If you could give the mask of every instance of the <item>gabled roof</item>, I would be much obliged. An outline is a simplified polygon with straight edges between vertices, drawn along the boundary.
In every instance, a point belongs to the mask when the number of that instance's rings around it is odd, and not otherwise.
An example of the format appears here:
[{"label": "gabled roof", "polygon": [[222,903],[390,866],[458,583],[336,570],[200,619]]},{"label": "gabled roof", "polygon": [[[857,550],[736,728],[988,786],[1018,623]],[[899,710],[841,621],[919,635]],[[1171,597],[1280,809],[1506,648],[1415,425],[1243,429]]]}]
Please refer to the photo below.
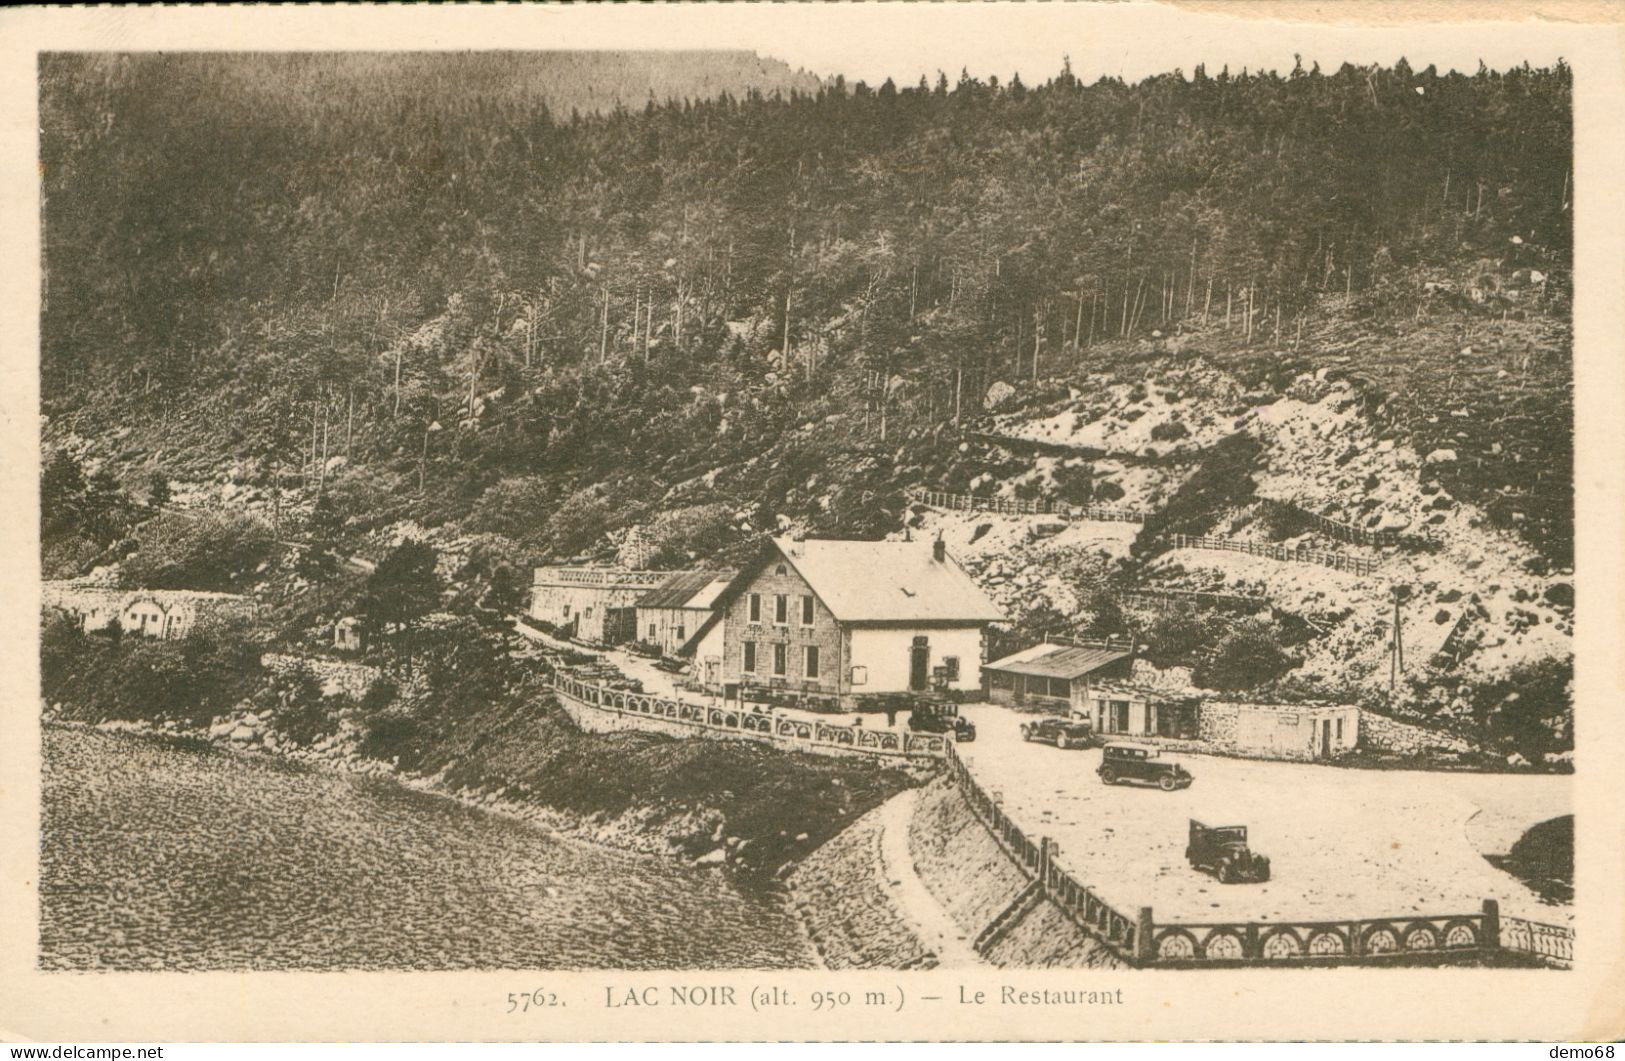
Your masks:
[{"label": "gabled roof", "polygon": [[635,606],[641,608],[709,608],[736,574],[733,570],[717,571],[696,571],[676,572],[667,580],[637,599]]},{"label": "gabled roof", "polygon": [[950,555],[937,561],[931,541],[861,541],[779,538],[772,542],[782,556],[793,566],[839,622],[976,623],[1001,621],[1005,616]]},{"label": "gabled roof", "polygon": [[984,665],[983,669],[1035,677],[1077,679],[1114,662],[1130,657],[1132,653],[1124,650],[1099,647],[1080,647],[1046,643],[1042,643]]},{"label": "gabled roof", "polygon": [[770,538],[759,558],[740,571],[712,602],[713,612],[678,651],[679,656],[691,655],[708,631],[722,620],[726,604],[739,596],[768,563],[787,563],[795,569],[839,622],[866,623],[974,624],[1002,621],[1005,616],[949,554],[938,562],[931,541],[893,541],[797,540]]}]

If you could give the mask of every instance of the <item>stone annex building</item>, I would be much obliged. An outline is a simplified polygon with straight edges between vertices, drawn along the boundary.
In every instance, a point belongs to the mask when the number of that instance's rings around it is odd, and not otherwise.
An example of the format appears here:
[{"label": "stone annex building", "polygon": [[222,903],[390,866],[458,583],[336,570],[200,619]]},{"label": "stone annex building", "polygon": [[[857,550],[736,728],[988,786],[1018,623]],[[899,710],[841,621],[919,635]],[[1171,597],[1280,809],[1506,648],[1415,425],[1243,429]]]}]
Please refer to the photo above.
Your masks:
[{"label": "stone annex building", "polygon": [[743,569],[714,601],[714,611],[680,649],[694,660],[696,677],[708,691],[725,693],[742,685],[757,685],[850,701],[867,695],[939,689],[967,692],[979,690],[987,626],[1005,617],[946,550],[943,542],[830,540],[779,538],[771,540],[758,559]]}]

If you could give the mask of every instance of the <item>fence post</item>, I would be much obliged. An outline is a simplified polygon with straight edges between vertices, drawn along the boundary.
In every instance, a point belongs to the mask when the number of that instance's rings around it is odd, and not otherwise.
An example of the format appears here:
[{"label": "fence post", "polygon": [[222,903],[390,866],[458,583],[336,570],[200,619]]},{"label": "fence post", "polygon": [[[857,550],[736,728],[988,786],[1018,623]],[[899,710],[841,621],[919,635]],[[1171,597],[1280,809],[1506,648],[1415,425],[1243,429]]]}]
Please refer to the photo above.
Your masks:
[{"label": "fence post", "polygon": [[1142,964],[1149,964],[1155,960],[1155,952],[1153,941],[1153,908],[1148,906],[1141,906],[1137,913],[1135,937],[1135,959]]},{"label": "fence post", "polygon": [[1484,948],[1500,948],[1500,918],[1498,901],[1493,899],[1485,899],[1482,904],[1483,914],[1483,929],[1480,946]]}]

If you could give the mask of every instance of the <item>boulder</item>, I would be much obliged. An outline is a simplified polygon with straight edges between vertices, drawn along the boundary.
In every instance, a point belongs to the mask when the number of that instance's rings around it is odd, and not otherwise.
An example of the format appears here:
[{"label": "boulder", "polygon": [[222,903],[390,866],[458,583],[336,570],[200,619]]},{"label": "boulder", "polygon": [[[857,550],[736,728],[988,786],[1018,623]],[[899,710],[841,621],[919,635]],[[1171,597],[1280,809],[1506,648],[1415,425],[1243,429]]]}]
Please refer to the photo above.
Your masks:
[{"label": "boulder", "polygon": [[1458,459],[1455,450],[1446,448],[1432,450],[1425,458],[1425,464],[1453,463]]},{"label": "boulder", "polygon": [[995,381],[988,389],[984,398],[984,407],[991,410],[996,408],[1013,397],[1016,392],[1012,386],[1002,381]]},{"label": "boulder", "polygon": [[258,737],[258,732],[250,726],[239,724],[229,732],[229,739],[234,743],[250,743]]},{"label": "boulder", "polygon": [[706,854],[699,857],[694,860],[694,865],[721,865],[726,862],[727,854],[723,848],[716,848]]}]

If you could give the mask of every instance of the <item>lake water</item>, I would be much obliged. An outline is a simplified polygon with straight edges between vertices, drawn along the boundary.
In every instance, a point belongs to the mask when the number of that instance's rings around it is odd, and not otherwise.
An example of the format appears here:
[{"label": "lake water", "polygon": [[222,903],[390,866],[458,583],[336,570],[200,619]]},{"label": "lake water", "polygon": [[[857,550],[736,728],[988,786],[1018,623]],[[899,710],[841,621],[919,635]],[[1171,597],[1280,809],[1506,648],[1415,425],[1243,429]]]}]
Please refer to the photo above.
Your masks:
[{"label": "lake water", "polygon": [[260,969],[761,968],[804,967],[815,963],[792,916],[776,898],[742,887],[722,873],[559,839],[532,827],[384,780],[362,779],[136,736],[49,727],[45,729],[40,964],[44,969]]}]

